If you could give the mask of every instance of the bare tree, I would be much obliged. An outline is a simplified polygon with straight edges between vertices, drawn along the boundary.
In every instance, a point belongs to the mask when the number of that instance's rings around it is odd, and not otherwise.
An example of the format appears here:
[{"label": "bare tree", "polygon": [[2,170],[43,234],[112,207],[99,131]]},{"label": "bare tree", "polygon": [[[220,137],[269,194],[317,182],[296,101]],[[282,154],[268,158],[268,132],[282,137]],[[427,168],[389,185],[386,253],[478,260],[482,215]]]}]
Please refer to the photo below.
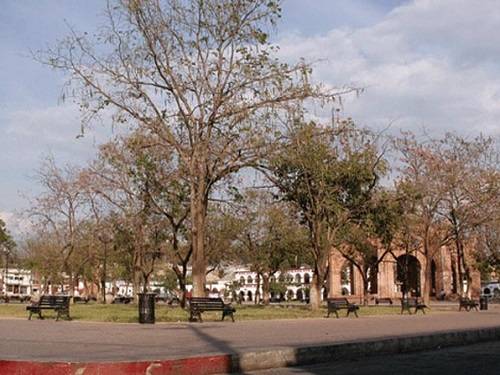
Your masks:
[{"label": "bare tree", "polygon": [[[436,181],[433,174],[436,170],[431,163],[432,157],[431,150],[426,142],[419,142],[413,134],[405,133],[402,137],[396,140],[396,149],[400,152],[401,158],[400,176],[396,182],[396,187],[405,204],[405,213],[404,221],[409,229],[406,236],[401,237],[402,245],[418,241],[416,250],[422,253],[425,259],[424,270],[424,279],[422,296],[427,304],[430,297],[432,272],[431,267],[432,260],[443,246],[448,244],[451,240],[450,233],[444,225],[439,215],[439,208],[444,196],[444,192],[436,186]],[[413,237],[411,241],[408,236]]]},{"label": "bare tree", "polygon": [[190,205],[194,295],[203,295],[207,262],[205,247],[207,207],[209,197],[217,183],[244,167],[252,165],[260,155],[266,139],[273,134],[273,119],[278,110],[296,100],[300,100],[316,95],[319,90],[308,83],[310,67],[302,62],[289,66],[275,58],[276,47],[269,44],[267,30],[271,30],[280,15],[280,1],[258,0],[148,0],[123,0],[107,4],[107,23],[95,38],[72,30],[69,36],[54,48],[37,55],[37,59],[71,75],[65,97],[74,96],[82,108],[84,125],[89,123],[109,108],[114,109],[114,123],[127,123],[146,128],[158,136],[162,143],[173,148],[190,188]]},{"label": "bare tree", "polygon": [[56,247],[60,262],[60,273],[65,272],[70,279],[70,293],[73,294],[74,288],[74,268],[71,260],[78,248],[79,229],[88,216],[84,199],[78,181],[78,169],[68,166],[61,168],[56,165],[53,158],[46,158],[38,172],[38,178],[43,190],[32,203],[32,207],[28,210],[28,214],[34,221],[40,231],[44,232],[52,238],[52,244]]},{"label": "bare tree", "polygon": [[109,211],[115,213],[113,221],[121,237],[126,237],[135,244],[130,249],[133,255],[134,285],[137,289],[140,282],[138,278],[142,274],[142,281],[148,279],[153,269],[151,260],[157,259],[159,254],[170,264],[177,277],[183,295],[186,290],[187,267],[191,257],[192,248],[187,229],[189,210],[189,187],[180,176],[172,157],[167,157],[168,153],[163,145],[159,144],[156,137],[139,130],[102,146],[97,160],[90,165],[86,172],[89,195],[97,195],[101,201],[110,206]]},{"label": "bare tree", "polygon": [[[474,255],[466,251],[466,247],[472,248],[477,246],[477,229],[494,222],[499,214],[498,198],[500,194],[500,178],[498,156],[494,149],[493,139],[479,136],[471,140],[466,139],[455,134],[446,134],[445,138],[434,144],[434,152],[435,164],[434,177],[444,194],[439,211],[441,216],[448,224],[457,257],[457,265],[460,294],[470,294],[471,276],[471,265]],[[465,289],[462,280],[467,281]]]},{"label": "bare tree", "polygon": [[471,141],[453,134],[448,134],[442,139],[426,139],[419,141],[413,134],[407,133],[396,142],[402,157],[401,174],[397,181],[397,186],[406,203],[407,215],[412,234],[419,243],[418,251],[422,252],[426,260],[423,298],[428,301],[431,290],[431,261],[443,245],[454,246],[454,255],[457,270],[458,290],[461,294],[468,293],[463,288],[463,279],[468,280],[467,285],[471,285],[470,264],[471,256],[465,253],[466,242],[472,251],[475,242],[474,235],[475,230],[493,220],[498,209],[498,161],[495,168],[492,163],[491,152],[492,140],[480,137]]}]

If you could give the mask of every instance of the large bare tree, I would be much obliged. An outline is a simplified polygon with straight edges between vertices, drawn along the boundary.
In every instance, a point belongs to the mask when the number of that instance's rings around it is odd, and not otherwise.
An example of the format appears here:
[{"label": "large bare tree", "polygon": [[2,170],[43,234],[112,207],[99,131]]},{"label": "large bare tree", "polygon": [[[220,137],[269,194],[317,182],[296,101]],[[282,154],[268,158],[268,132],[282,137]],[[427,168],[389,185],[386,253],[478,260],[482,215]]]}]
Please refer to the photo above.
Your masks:
[{"label": "large bare tree", "polygon": [[284,64],[275,57],[276,47],[269,43],[268,36],[280,15],[280,0],[123,0],[109,2],[106,12],[107,22],[95,37],[72,30],[69,36],[55,47],[37,55],[38,59],[71,75],[65,97],[73,96],[81,106],[84,124],[90,123],[102,113],[112,112],[114,123],[127,123],[144,127],[158,135],[162,142],[173,147],[190,186],[191,233],[193,250],[193,279],[195,297],[204,294],[205,274],[207,259],[205,250],[207,207],[210,196],[218,182],[241,169],[252,164],[261,154],[265,138],[273,134],[272,126],[274,115],[291,102],[314,96],[317,90],[308,83],[309,66],[301,62],[295,65]]}]

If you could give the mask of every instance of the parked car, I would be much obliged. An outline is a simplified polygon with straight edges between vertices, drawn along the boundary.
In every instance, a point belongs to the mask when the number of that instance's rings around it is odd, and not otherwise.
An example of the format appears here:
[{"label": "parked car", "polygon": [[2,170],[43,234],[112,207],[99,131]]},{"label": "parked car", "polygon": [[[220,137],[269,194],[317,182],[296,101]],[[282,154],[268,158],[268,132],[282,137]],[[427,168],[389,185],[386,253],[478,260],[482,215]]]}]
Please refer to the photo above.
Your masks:
[{"label": "parked car", "polygon": [[177,295],[172,291],[167,291],[164,293],[159,293],[155,295],[155,300],[157,303],[160,302],[166,303],[170,305],[175,305],[180,303],[180,301]]},{"label": "parked car", "polygon": [[500,298],[500,282],[491,282],[493,283],[489,283],[482,286],[482,296],[483,296],[491,298],[495,297],[496,298]]}]

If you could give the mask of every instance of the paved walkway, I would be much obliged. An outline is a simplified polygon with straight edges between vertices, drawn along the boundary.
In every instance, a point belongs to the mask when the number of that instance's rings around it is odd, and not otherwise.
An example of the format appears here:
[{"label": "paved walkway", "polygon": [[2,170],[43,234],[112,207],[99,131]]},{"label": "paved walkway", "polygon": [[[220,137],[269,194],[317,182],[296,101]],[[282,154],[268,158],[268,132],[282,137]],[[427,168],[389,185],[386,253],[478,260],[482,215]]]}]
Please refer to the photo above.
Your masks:
[{"label": "paved walkway", "polygon": [[426,315],[380,316],[355,318],[251,321],[190,323],[162,324],[150,325],[67,322],[57,322],[50,320],[0,320],[0,359],[7,360],[100,362],[154,360],[160,360],[200,356],[241,353],[253,351],[311,346],[372,340],[376,339],[429,334],[441,332],[494,327],[500,327],[500,309],[494,309],[489,311],[473,312],[446,312]]}]

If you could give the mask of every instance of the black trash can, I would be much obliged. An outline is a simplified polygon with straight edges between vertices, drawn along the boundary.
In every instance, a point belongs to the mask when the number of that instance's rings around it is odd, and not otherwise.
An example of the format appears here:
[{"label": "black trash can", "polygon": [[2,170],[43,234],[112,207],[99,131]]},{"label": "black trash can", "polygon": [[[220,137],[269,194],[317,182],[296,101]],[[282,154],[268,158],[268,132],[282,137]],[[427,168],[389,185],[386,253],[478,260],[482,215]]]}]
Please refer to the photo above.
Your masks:
[{"label": "black trash can", "polygon": [[139,312],[139,323],[144,324],[155,324],[155,293],[138,293],[139,299],[139,306],[138,304]]},{"label": "black trash can", "polygon": [[480,310],[488,310],[488,298],[486,296],[482,296],[481,298],[480,296],[479,302],[480,306]]}]

